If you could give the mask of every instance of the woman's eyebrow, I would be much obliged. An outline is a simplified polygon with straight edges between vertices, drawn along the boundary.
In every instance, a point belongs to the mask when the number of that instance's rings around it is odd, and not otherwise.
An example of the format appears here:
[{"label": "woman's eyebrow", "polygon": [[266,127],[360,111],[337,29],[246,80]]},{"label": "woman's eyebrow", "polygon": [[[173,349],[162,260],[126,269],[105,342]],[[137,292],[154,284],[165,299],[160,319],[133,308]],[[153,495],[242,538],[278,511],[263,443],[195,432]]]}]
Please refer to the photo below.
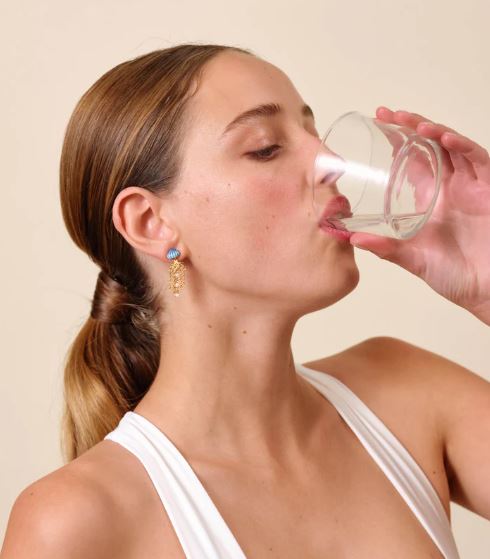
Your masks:
[{"label": "woman's eyebrow", "polygon": [[[282,106],[276,103],[267,103],[252,108],[240,114],[227,125],[221,136],[221,138],[235,128],[258,118],[269,117],[283,112]],[[310,105],[304,104],[301,109],[302,116],[311,116],[314,120],[314,115]]]}]

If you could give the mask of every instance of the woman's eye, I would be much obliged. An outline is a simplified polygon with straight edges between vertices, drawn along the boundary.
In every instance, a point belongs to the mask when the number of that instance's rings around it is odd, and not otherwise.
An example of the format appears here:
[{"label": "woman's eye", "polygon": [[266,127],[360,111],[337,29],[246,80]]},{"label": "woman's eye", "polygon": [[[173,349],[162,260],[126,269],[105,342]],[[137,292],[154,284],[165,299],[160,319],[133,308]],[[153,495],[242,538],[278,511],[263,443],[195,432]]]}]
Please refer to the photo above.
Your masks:
[{"label": "woman's eye", "polygon": [[257,160],[266,161],[273,159],[273,155],[276,150],[282,146],[275,144],[257,151],[249,153],[250,157]]}]

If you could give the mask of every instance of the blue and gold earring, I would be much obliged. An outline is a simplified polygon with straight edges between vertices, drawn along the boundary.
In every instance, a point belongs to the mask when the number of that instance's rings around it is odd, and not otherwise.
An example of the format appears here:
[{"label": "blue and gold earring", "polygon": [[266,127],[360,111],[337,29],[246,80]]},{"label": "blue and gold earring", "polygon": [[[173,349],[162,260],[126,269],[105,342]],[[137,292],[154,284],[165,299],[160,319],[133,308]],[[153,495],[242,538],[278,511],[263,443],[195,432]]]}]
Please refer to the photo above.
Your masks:
[{"label": "blue and gold earring", "polygon": [[185,281],[185,265],[176,259],[182,254],[177,248],[170,248],[167,253],[167,260],[171,261],[169,269],[169,288],[176,297],[178,297],[184,285]]}]

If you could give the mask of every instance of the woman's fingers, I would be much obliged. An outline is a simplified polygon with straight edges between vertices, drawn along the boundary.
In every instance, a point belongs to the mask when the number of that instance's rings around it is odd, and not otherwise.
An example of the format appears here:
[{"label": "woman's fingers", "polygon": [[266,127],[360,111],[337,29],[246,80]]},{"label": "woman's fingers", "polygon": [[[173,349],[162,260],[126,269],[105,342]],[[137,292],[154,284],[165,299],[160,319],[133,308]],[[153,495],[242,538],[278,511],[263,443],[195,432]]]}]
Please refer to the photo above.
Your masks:
[{"label": "woman's fingers", "polygon": [[392,119],[393,113],[390,109],[384,106],[379,106],[376,111],[376,116],[381,119],[384,120],[388,120]]},{"label": "woman's fingers", "polygon": [[487,150],[475,142],[466,137],[460,135],[448,134],[448,142],[452,142],[453,148],[454,149],[462,153],[473,163],[480,166],[489,164],[490,157]]},{"label": "woman's fingers", "polygon": [[408,126],[418,131],[437,139],[445,132],[450,132],[455,134],[459,134],[455,130],[441,124],[435,123],[426,117],[422,115],[415,113],[402,110],[392,111],[386,107],[380,106],[376,112],[377,116],[379,111],[379,117],[384,120],[393,122],[400,125]]},{"label": "woman's fingers", "polygon": [[443,133],[451,133],[457,135],[459,134],[455,130],[448,127],[439,123],[436,123],[423,120],[417,123],[416,130],[433,139],[439,140]]},{"label": "woman's fingers", "polygon": [[474,167],[471,161],[469,161],[461,151],[456,148],[459,143],[453,139],[459,137],[452,134],[450,135],[445,133],[441,136],[440,143],[445,148],[451,159],[455,173],[459,173],[470,177],[475,180],[478,178]]},{"label": "woman's fingers", "polygon": [[455,172],[468,173],[472,178],[490,180],[490,157],[486,149],[449,127],[432,121],[422,115],[402,110],[392,111],[386,107],[380,105],[376,112],[377,117],[384,121],[411,127],[420,134],[440,142],[449,153]]},{"label": "woman's fingers", "polygon": [[386,107],[380,105],[375,114],[381,119],[387,122],[394,122],[395,124],[408,126],[416,130],[419,123],[425,122],[431,124],[435,124],[431,120],[424,116],[419,114],[402,110],[392,111]]},{"label": "woman's fingers", "polygon": [[490,157],[487,150],[475,142],[466,137],[459,134],[446,133],[442,135],[441,141],[446,148],[451,154],[452,158],[454,153],[459,157],[464,158],[472,168],[472,174],[478,179],[490,182]]}]

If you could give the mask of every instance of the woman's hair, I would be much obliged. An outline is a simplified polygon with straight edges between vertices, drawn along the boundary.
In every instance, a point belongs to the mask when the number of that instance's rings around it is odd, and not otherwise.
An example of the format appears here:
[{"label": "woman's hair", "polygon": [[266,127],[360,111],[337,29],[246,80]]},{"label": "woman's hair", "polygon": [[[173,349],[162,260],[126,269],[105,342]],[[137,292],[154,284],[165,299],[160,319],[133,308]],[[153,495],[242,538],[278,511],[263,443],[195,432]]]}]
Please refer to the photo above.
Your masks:
[{"label": "woman's hair", "polygon": [[182,161],[181,145],[187,121],[185,107],[196,91],[206,62],[225,49],[256,56],[252,51],[238,47],[212,44],[183,44],[150,52],[119,64],[102,75],[78,101],[66,128],[60,160],[60,197],[63,219],[72,239],[100,268],[89,316],[69,348],[64,365],[64,405],[61,429],[61,447],[65,461],[70,461],[103,439],[106,434],[115,428],[124,413],[134,408],[150,387],[160,363],[161,323],[161,301],[133,248],[115,228],[112,218],[113,203],[119,192],[129,186],[138,186],[160,196],[169,194],[175,188]]}]

